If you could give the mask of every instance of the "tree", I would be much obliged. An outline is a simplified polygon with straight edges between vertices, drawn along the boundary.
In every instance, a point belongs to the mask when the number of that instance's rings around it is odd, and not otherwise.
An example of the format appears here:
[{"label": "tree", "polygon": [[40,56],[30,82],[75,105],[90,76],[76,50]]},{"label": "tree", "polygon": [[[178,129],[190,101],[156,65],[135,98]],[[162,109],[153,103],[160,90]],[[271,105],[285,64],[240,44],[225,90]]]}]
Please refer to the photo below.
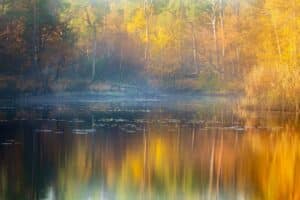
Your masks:
[{"label": "tree", "polygon": [[[96,67],[98,47],[99,40],[101,36],[103,26],[103,22],[105,14],[107,8],[106,1],[79,1],[67,0],[67,2],[70,6],[68,12],[71,14],[72,18],[69,22],[73,30],[78,33],[78,46],[85,46],[86,50],[86,55],[90,58],[90,48],[92,53],[91,76],[91,81],[95,80]],[[67,16],[63,16],[66,18]],[[89,43],[89,45],[86,44]]]}]

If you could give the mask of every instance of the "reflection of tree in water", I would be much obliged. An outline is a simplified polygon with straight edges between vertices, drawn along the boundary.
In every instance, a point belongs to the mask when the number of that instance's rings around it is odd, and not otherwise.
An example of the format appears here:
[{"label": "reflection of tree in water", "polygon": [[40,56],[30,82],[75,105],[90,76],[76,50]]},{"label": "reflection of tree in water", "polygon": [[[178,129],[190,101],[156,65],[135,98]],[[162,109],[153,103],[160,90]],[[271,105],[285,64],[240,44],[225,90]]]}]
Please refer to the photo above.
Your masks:
[{"label": "reflection of tree in water", "polygon": [[[242,194],[253,199],[269,199],[296,198],[298,194],[296,189],[299,184],[299,176],[295,169],[299,164],[300,151],[299,147],[300,141],[295,131],[285,130],[272,134],[268,131],[249,131],[245,134],[237,134],[232,131],[199,131],[193,137],[193,131],[188,128],[178,128],[178,133],[168,133],[166,128],[148,127],[148,132],[145,136],[141,135],[121,136],[117,137],[104,136],[92,138],[88,136],[72,137],[71,147],[64,161],[57,165],[58,173],[56,183],[58,196],[62,198],[73,199],[89,195],[99,196],[99,192],[106,193],[120,199],[130,199],[134,197],[150,199],[160,196],[162,198],[180,198],[181,194],[188,198],[200,198],[207,195],[212,199],[224,196],[233,198]],[[93,139],[97,145],[92,147]]]},{"label": "reflection of tree in water", "polygon": [[[259,114],[239,112],[235,113],[217,108],[205,116],[205,109],[199,109],[198,119],[206,118],[212,123],[205,126],[198,126],[192,123],[184,123],[179,120],[171,120],[167,124],[165,119],[181,119],[175,114],[158,112],[154,115],[148,114],[143,117],[153,122],[143,124],[144,128],[141,133],[127,134],[116,129],[104,131],[100,131],[96,134],[76,135],[72,133],[73,126],[66,122],[60,123],[59,127],[63,129],[64,134],[54,134],[38,133],[34,136],[25,134],[31,127],[24,126],[24,145],[13,147],[1,147],[0,184],[0,199],[14,198],[29,199],[46,197],[51,190],[57,199],[85,199],[89,197],[106,197],[110,199],[154,199],[159,197],[163,199],[214,199],[223,198],[234,199],[238,196],[243,196],[247,199],[298,199],[300,194],[297,190],[300,186],[300,175],[296,170],[300,165],[300,143],[299,132],[296,125],[297,120],[279,115],[261,116]],[[226,125],[232,120],[245,123],[243,131],[238,131]],[[99,121],[92,119],[92,126]],[[223,122],[216,126],[215,121]]]}]

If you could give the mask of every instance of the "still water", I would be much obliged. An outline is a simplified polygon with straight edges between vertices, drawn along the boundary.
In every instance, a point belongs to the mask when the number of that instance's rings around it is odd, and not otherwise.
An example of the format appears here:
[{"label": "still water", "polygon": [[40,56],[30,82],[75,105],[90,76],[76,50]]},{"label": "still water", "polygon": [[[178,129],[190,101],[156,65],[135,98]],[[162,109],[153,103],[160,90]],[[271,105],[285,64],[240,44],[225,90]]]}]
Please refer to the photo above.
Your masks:
[{"label": "still water", "polygon": [[179,199],[270,200],[300,200],[300,126],[299,117],[292,113],[262,112],[250,112],[239,108],[234,99],[220,98],[201,98],[192,100],[179,100],[169,99],[165,100],[113,101],[86,101],[76,102],[20,104],[3,103],[0,107],[0,200],[25,200],[50,199],[57,200],[130,199],[169,199],[174,200]]}]

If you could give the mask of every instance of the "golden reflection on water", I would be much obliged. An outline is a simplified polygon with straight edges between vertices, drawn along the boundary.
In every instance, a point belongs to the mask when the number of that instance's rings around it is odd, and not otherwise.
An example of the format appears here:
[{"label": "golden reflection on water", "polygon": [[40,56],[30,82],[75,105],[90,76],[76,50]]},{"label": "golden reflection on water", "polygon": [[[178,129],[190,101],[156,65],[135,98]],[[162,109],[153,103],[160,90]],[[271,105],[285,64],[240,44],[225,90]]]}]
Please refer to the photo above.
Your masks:
[{"label": "golden reflection on water", "polygon": [[[195,199],[209,199],[290,200],[300,200],[300,141],[298,129],[288,123],[279,126],[272,120],[264,125],[272,128],[260,127],[256,117],[247,117],[244,126],[248,128],[243,131],[234,130],[222,127],[208,128],[202,128],[177,124],[165,125],[153,123],[146,126],[141,134],[104,134],[74,135],[70,134],[58,135],[40,134],[37,139],[40,143],[39,150],[36,156],[39,169],[33,168],[25,169],[22,146],[14,150],[7,148],[1,156],[3,162],[0,166],[0,199],[6,199],[9,193],[18,194],[29,199],[41,199],[45,198],[74,200],[79,199]],[[41,182],[37,181],[27,183],[26,170],[36,170],[30,176],[44,176],[48,169],[42,169],[47,166],[52,166],[52,175],[41,190],[37,185]],[[15,158],[13,162],[8,156]]]},{"label": "golden reflection on water", "polygon": [[[268,131],[258,131],[252,130],[242,134],[230,131],[219,130],[194,132],[195,130],[182,129],[176,133],[168,133],[164,128],[150,127],[146,135],[132,135],[120,138],[119,144],[109,145],[114,141],[105,142],[105,138],[92,138],[85,136],[73,138],[71,149],[64,162],[57,165],[58,174],[54,184],[57,188],[59,199],[84,199],[87,195],[98,199],[101,195],[118,199],[238,199],[268,199],[272,200],[291,199],[296,200],[300,198],[300,175],[298,170],[300,166],[300,142],[298,133],[292,130],[286,129],[272,133]],[[116,150],[117,146],[121,149]]]}]

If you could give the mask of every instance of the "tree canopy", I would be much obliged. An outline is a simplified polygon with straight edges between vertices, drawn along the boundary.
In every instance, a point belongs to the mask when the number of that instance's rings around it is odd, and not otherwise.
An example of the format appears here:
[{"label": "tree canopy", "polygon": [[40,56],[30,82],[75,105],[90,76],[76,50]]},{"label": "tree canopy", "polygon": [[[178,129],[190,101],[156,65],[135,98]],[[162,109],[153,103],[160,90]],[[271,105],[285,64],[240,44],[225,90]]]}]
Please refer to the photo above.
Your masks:
[{"label": "tree canopy", "polygon": [[0,8],[0,47],[1,71],[5,76],[15,78],[19,81],[16,87],[20,91],[45,90],[65,90],[79,84],[89,85],[100,81],[112,81],[122,83],[145,83],[167,90],[187,89],[203,91],[243,91],[246,95],[248,104],[254,105],[267,101],[269,105],[280,106],[289,102],[287,106],[295,106],[299,109],[299,46],[299,16],[300,2],[296,0],[289,1],[275,0],[131,0],[2,0]]}]

